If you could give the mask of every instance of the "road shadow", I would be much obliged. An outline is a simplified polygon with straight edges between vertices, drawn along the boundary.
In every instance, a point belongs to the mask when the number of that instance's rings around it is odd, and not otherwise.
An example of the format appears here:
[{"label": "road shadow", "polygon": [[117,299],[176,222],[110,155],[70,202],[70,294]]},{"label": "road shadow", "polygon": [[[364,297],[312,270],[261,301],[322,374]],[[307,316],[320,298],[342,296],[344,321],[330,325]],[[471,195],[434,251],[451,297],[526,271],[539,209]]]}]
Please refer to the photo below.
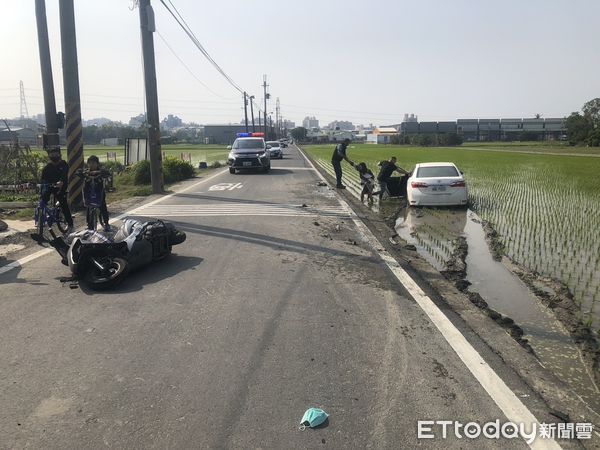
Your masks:
[{"label": "road shadow", "polygon": [[271,167],[270,173],[266,174],[267,175],[272,176],[287,175],[295,173],[293,170],[291,170],[283,168],[275,167]]},{"label": "road shadow", "polygon": [[[49,283],[43,282],[39,279],[30,279],[20,278],[19,275],[23,267],[19,265],[12,268],[1,274],[0,275],[0,286],[6,284],[26,284],[34,286],[47,286]],[[15,262],[14,260],[10,260],[2,256],[0,259],[0,268],[7,266],[7,265]]]},{"label": "road shadow", "polygon": [[137,292],[147,286],[167,280],[188,270],[195,270],[202,263],[204,259],[199,257],[171,254],[169,257],[151,264],[127,275],[124,281],[114,289],[105,291],[95,291],[86,286],[83,281],[79,283],[79,287],[83,293],[91,296],[96,295],[118,295]]},{"label": "road shadow", "polygon": [[377,263],[378,259],[372,256],[360,256],[354,253],[344,251],[302,242],[279,238],[268,235],[254,233],[232,229],[177,222],[172,222],[177,228],[187,232],[229,239],[263,246],[278,250],[284,250],[308,255],[316,253],[320,253],[332,256],[347,257],[352,257],[353,259],[368,262]]}]

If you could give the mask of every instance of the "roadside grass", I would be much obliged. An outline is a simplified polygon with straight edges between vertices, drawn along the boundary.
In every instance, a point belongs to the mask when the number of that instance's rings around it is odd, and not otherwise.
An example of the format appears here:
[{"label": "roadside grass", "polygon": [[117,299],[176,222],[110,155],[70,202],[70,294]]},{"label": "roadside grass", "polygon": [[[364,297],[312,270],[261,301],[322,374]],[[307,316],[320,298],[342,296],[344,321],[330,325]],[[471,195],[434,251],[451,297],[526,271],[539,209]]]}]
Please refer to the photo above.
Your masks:
[{"label": "roadside grass", "polygon": [[[190,154],[192,163],[196,168],[199,162],[207,162],[209,165],[216,161],[225,162],[229,152],[226,146],[222,145],[188,144],[170,144],[160,146],[166,157],[172,157],[181,158],[182,154]],[[124,163],[124,146],[110,146],[88,145],[84,145],[84,160],[93,155],[98,156],[101,161],[107,161],[107,153],[116,153],[117,161]],[[36,150],[40,155],[45,153],[41,150]],[[64,148],[62,153],[67,154]]]},{"label": "roadside grass", "polygon": [[[120,174],[114,176],[114,183],[115,191],[107,192],[106,198],[109,205],[119,201],[133,197],[141,197],[148,196],[153,194],[152,188],[150,184],[134,185],[134,174],[130,171],[125,171]],[[12,214],[0,213],[0,219],[21,220],[33,220],[34,214],[34,208],[7,208]],[[36,203],[39,197],[37,193],[29,195],[20,195],[0,196],[0,201],[29,201]],[[204,176],[213,170],[221,166],[217,159],[211,163],[207,169],[195,169],[195,176]],[[166,184],[164,188],[165,192],[169,192],[174,184]]]},{"label": "roadside grass", "polygon": [[[569,156],[545,152],[550,148],[535,144],[536,153],[525,153],[513,150],[516,146],[499,144],[485,148],[461,147],[446,148],[372,145],[361,144],[349,146],[348,157],[355,162],[364,162],[377,174],[377,162],[396,156],[401,167],[411,171],[415,164],[421,162],[452,161],[464,172],[469,192],[470,205],[482,219],[489,221],[500,235],[505,254],[518,263],[540,274],[560,280],[568,286],[580,308],[584,323],[600,325],[600,203],[600,157]],[[330,161],[334,145],[303,146],[315,159]],[[342,162],[344,172],[355,171],[351,166]],[[556,146],[562,150],[569,151],[577,147]]]},{"label": "roadside grass", "polygon": [[[187,157],[186,153],[190,155],[192,164],[196,167],[198,167],[199,162],[207,162],[209,165],[216,161],[225,162],[229,152],[225,146],[209,145],[204,145],[200,144],[196,145],[186,144],[173,144],[160,146],[165,157],[172,157],[181,158],[183,153]],[[101,161],[106,161],[108,152],[116,152],[117,160],[124,163],[124,150],[123,146],[115,147],[91,146],[84,146],[84,159],[93,154],[97,155]]]}]

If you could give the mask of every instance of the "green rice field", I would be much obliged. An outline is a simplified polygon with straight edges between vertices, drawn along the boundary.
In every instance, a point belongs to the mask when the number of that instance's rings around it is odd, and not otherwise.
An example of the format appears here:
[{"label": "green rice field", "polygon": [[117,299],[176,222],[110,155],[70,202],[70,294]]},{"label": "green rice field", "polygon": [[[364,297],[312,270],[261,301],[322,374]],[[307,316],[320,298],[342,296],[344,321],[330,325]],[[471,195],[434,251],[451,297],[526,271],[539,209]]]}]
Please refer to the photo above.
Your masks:
[{"label": "green rice field", "polygon": [[[596,325],[600,322],[600,159],[597,149],[576,148],[535,144],[528,146],[499,144],[491,145],[473,144],[452,148],[425,148],[421,147],[370,145],[350,145],[347,156],[355,162],[364,162],[377,174],[377,163],[392,156],[397,156],[399,166],[410,170],[419,162],[452,161],[464,172],[468,187],[471,207],[481,218],[490,222],[501,236],[507,256],[516,262],[542,275],[558,279],[568,286],[580,306],[583,322]],[[317,160],[330,161],[334,145],[304,147]],[[344,173],[356,173],[352,167],[343,162]]]}]

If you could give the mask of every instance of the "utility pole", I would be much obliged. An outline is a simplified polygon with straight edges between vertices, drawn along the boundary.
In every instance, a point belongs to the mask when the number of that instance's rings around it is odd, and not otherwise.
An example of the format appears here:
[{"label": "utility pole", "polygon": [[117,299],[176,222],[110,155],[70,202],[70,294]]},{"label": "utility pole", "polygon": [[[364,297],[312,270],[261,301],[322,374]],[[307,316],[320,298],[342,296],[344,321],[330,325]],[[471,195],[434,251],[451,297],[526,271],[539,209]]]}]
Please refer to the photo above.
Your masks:
[{"label": "utility pole", "polygon": [[247,105],[248,105],[247,94],[246,92],[245,92],[243,93],[244,97],[244,105],[245,123],[245,130],[247,134],[249,130],[248,126],[248,122]]},{"label": "utility pole", "polygon": [[253,109],[253,101],[255,97],[254,95],[253,95],[249,97],[250,99],[251,118],[252,122],[252,131],[255,132],[255,125]]},{"label": "utility pole", "polygon": [[160,140],[160,123],[158,105],[156,71],[153,38],[153,34],[155,27],[154,13],[149,0],[139,0],[141,34],[142,38],[142,45],[145,87],[147,113],[148,139],[150,158],[151,181],[153,193],[163,193],[163,186],[162,158]]},{"label": "utility pole", "polygon": [[276,130],[276,137],[278,140],[281,136],[280,135],[280,118],[281,120],[280,113],[280,104],[279,97],[277,97],[276,100],[276,120],[275,124]]},{"label": "utility pole", "polygon": [[45,0],[35,0],[38,42],[44,99],[46,130],[44,138],[44,149],[60,148],[60,144],[58,132],[58,125],[51,62],[46,14]]},{"label": "utility pole", "polygon": [[264,101],[264,112],[263,110],[264,118],[264,128],[265,140],[269,138],[268,136],[267,123],[267,99],[269,98],[269,94],[267,92],[267,86],[268,86],[266,81],[267,79],[267,74],[263,75],[263,79]]},{"label": "utility pole", "polygon": [[68,189],[68,203],[77,207],[82,206],[83,202],[82,194],[83,184],[81,177],[76,176],[76,171],[83,168],[84,163],[80,93],[79,84],[74,9],[74,0],[59,0],[60,20],[64,94],[66,118],[67,160],[69,166],[68,175],[69,184]]}]

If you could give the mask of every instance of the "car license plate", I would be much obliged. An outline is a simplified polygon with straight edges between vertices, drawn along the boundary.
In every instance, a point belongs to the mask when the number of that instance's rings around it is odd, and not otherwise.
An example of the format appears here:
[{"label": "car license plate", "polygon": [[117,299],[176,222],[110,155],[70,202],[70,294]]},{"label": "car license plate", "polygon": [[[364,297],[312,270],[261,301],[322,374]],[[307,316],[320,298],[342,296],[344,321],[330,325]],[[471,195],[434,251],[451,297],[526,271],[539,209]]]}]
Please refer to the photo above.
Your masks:
[{"label": "car license plate", "polygon": [[248,166],[252,166],[252,162],[250,161],[243,161],[243,166],[247,167]]},{"label": "car license plate", "polygon": [[446,187],[444,186],[433,186],[432,189],[434,191],[445,191],[446,189]]}]

